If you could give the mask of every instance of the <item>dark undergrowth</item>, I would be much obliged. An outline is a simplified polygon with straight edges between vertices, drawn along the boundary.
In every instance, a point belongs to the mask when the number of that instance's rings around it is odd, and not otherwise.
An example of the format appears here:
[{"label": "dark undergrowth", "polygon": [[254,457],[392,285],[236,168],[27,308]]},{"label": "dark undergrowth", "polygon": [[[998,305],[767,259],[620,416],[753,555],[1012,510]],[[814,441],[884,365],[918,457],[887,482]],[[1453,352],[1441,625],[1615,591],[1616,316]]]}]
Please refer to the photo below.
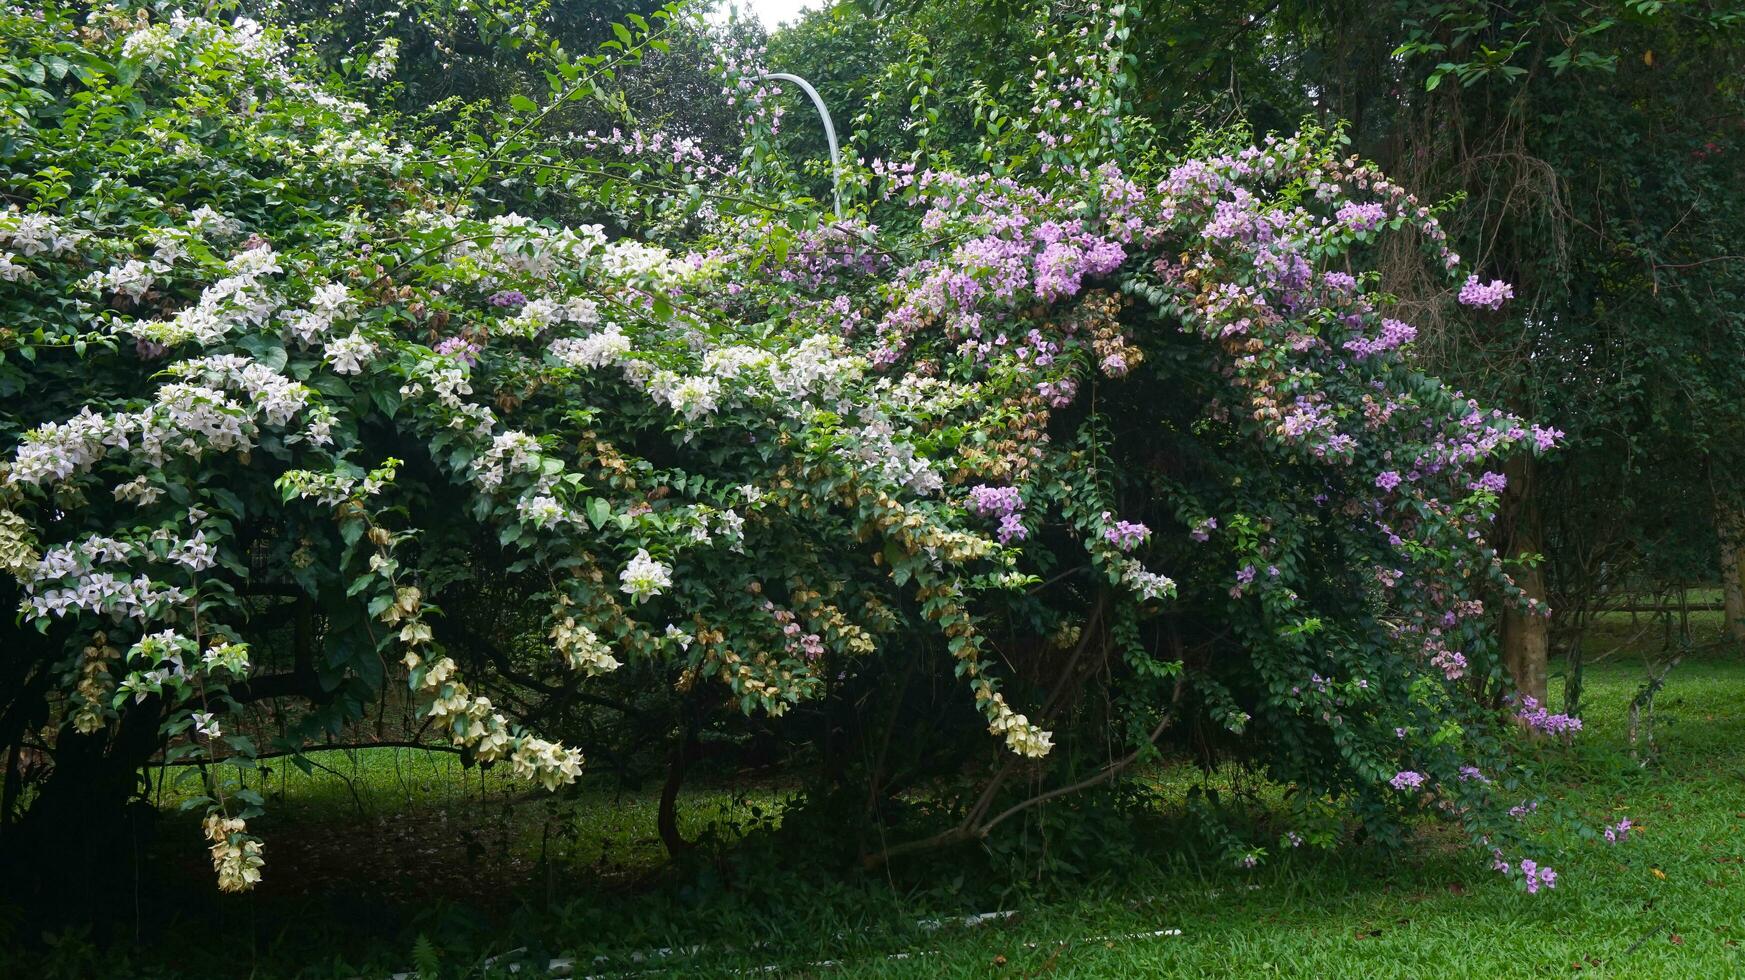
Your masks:
[{"label": "dark undergrowth", "polygon": [[[1629,750],[1626,707],[1663,655],[1617,644],[1637,633],[1622,616],[1592,631],[1586,675],[1584,732],[1572,749],[1547,744],[1537,760],[1548,796],[1527,821],[1549,844],[1561,877],[1555,891],[1530,897],[1494,873],[1445,829],[1426,824],[1406,849],[1286,850],[1251,871],[1211,864],[1182,804],[1191,786],[1218,790],[1233,825],[1266,840],[1278,787],[1186,766],[1158,769],[1141,780],[1145,813],[1134,819],[1134,799],[1105,799],[1057,826],[1037,823],[986,848],[941,852],[874,872],[842,873],[829,819],[781,816],[790,791],[779,781],[719,779],[681,798],[681,827],[705,843],[683,863],[668,863],[656,834],[654,788],[639,793],[594,784],[562,799],[529,794],[505,776],[463,770],[452,755],[389,749],[318,754],[314,773],[282,767],[260,777],[270,805],[258,828],[268,842],[268,878],[254,895],[217,896],[193,816],[176,812],[174,783],[166,790],[158,838],[118,886],[136,890],[136,918],[103,931],[77,928],[1,944],[0,975],[70,977],[380,977],[416,970],[431,976],[539,975],[553,964],[576,975],[721,975],[756,969],[785,975],[1334,976],[1745,976],[1745,659],[1731,651],[1697,655],[1678,666],[1654,701],[1655,758],[1645,766]],[[1555,813],[1576,812],[1596,826],[1629,816],[1637,828],[1623,845],[1586,841]],[[0,931],[26,921],[24,910],[0,908]]]}]

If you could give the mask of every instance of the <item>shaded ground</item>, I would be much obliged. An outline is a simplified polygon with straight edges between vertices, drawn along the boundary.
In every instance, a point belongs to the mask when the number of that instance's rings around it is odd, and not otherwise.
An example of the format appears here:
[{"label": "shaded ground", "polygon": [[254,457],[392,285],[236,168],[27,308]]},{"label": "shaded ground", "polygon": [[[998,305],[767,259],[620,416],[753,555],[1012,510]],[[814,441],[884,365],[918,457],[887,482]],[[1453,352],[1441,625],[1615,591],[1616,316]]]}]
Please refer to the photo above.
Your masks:
[{"label": "shaded ground", "polygon": [[[257,895],[217,900],[192,815],[173,815],[157,851],[174,869],[154,901],[176,910],[190,949],[94,958],[75,935],[64,944],[65,975],[377,976],[423,964],[452,976],[481,976],[486,958],[522,946],[528,964],[561,955],[580,959],[583,973],[717,975],[758,968],[784,975],[947,976],[1556,976],[1745,977],[1745,658],[1734,652],[1702,655],[1678,667],[1656,701],[1657,764],[1641,768],[1626,751],[1625,707],[1662,654],[1636,644],[1588,668],[1586,730],[1573,751],[1547,746],[1538,761],[1551,795],[1529,823],[1561,850],[1557,891],[1528,897],[1484,867],[1443,828],[1428,826],[1406,852],[1293,850],[1250,872],[1202,865],[1176,839],[1091,880],[1060,884],[963,882],[955,864],[943,860],[910,886],[900,879],[789,876],[779,855],[763,875],[723,880],[705,869],[663,877],[653,792],[625,794],[594,786],[568,802],[528,793],[504,776],[462,772],[455,757],[404,749],[315,755],[328,772],[279,768],[265,778],[268,875]],[[748,781],[744,786],[706,786],[683,797],[683,822],[692,836],[715,822],[730,836],[779,812],[781,791]],[[1619,847],[1581,840],[1563,810],[1597,824],[1629,816],[1640,829]],[[1597,655],[1637,632],[1622,615],[1595,629],[1587,648]],[[1152,775],[1161,799],[1176,800],[1197,775],[1183,768]],[[1016,914],[972,927],[919,922],[1003,908]]]},{"label": "shaded ground", "polygon": [[[511,776],[505,766],[486,771],[464,768],[455,754],[416,749],[386,748],[309,753],[316,770],[307,774],[281,760],[250,784],[267,798],[267,814],[251,822],[251,829],[267,841],[268,871],[252,900],[267,905],[303,900],[343,903],[356,893],[373,912],[445,896],[484,910],[501,911],[570,891],[579,882],[607,894],[634,888],[664,867],[667,853],[656,835],[657,786],[635,791],[589,784],[571,798],[554,796]],[[689,839],[712,831],[731,835],[777,816],[783,795],[760,779],[710,783],[681,791],[678,810],[681,830]],[[195,818],[179,814],[158,856],[173,864],[181,887],[198,892],[210,875]],[[197,791],[191,779],[179,793],[173,777],[163,807],[170,809],[179,795]]]}]

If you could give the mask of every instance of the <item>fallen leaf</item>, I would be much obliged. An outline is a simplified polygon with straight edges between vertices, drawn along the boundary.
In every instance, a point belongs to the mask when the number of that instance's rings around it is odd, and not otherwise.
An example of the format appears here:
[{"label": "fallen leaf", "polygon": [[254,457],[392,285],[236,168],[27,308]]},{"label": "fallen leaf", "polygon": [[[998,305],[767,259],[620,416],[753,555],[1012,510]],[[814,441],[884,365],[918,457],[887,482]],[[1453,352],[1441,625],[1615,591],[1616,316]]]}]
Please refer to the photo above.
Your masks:
[{"label": "fallen leaf", "polygon": [[1684,941],[1682,935],[1675,933],[1670,935],[1669,940],[1675,945],[1683,945]]},{"label": "fallen leaf", "polygon": [[1462,896],[1466,894],[1466,890],[1465,886],[1457,882],[1448,884],[1448,891],[1455,896]]},{"label": "fallen leaf", "polygon": [[1660,868],[1651,868],[1652,874],[1659,879],[1664,880],[1668,877],[1666,875]]},{"label": "fallen leaf", "polygon": [[1004,967],[1007,963],[1007,958],[1002,954],[998,954],[994,957],[992,962],[995,967]]}]

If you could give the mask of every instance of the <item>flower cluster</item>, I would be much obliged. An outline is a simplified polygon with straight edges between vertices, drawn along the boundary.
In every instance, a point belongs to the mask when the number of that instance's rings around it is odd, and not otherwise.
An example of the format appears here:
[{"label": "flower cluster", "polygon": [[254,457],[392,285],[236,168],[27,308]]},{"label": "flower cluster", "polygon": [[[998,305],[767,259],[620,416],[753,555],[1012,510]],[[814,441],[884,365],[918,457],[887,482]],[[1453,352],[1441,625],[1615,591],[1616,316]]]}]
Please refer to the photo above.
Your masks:
[{"label": "flower cluster", "polygon": [[355,332],[348,336],[330,341],[326,344],[325,356],[335,374],[360,374],[364,370],[364,366],[375,352],[375,344],[360,334]]},{"label": "flower cluster", "polygon": [[325,283],[316,287],[309,298],[306,308],[290,309],[279,314],[286,332],[299,343],[305,346],[312,345],[325,339],[337,321],[350,316],[354,305],[350,291],[341,283]]},{"label": "flower cluster", "polygon": [[774,602],[766,599],[762,605],[782,631],[786,652],[792,657],[809,663],[817,661],[825,652],[823,639],[817,632],[806,632],[793,611],[776,606]]},{"label": "flower cluster", "polygon": [[[239,328],[256,327],[265,323],[280,309],[284,299],[270,278],[284,273],[277,253],[269,244],[263,243],[237,253],[225,263],[223,276],[203,289],[197,301],[167,319],[123,321],[116,326],[116,331],[165,348],[187,344],[208,347],[221,343]],[[287,329],[295,332],[294,320],[287,320]]]},{"label": "flower cluster", "polygon": [[631,349],[630,341],[617,326],[609,325],[602,330],[582,338],[566,337],[554,340],[549,349],[551,356],[567,366],[579,369],[597,369],[618,363]]},{"label": "flower cluster", "polygon": [[1111,514],[1105,510],[1102,518],[1105,525],[1103,534],[1106,541],[1121,551],[1129,552],[1145,541],[1150,535],[1150,529],[1144,524],[1122,520],[1110,522]]},{"label": "flower cluster", "polygon": [[554,791],[561,786],[574,782],[581,774],[581,756],[579,751],[551,741],[531,736],[522,736],[509,757],[513,772],[520,778],[539,782],[547,791]]},{"label": "flower cluster", "polygon": [[83,650],[79,668],[79,679],[75,690],[78,706],[73,715],[72,722],[74,729],[84,734],[92,734],[103,728],[109,713],[109,705],[115,690],[114,668],[121,660],[121,651],[111,644],[106,633],[99,631],[93,635],[91,643]]},{"label": "flower cluster", "polygon": [[1581,719],[1564,714],[1552,714],[1532,696],[1523,696],[1516,717],[1530,730],[1543,734],[1564,737],[1569,737],[1582,730],[1583,725]]},{"label": "flower cluster", "polygon": [[482,349],[480,345],[473,341],[463,337],[448,337],[433,348],[437,354],[456,358],[470,367],[476,365],[477,358]]},{"label": "flower cluster", "polygon": [[661,594],[663,590],[672,587],[671,568],[652,558],[646,549],[639,549],[634,557],[625,565],[620,574],[621,590],[638,602],[643,602],[650,598]]},{"label": "flower cluster", "polygon": [[1523,859],[1518,863],[1526,891],[1530,894],[1536,894],[1542,887],[1546,889],[1555,889],[1557,873],[1549,867],[1541,867],[1534,861],[1530,859]]},{"label": "flower cluster", "polygon": [[222,811],[215,809],[208,813],[203,823],[203,832],[210,842],[209,850],[220,890],[227,892],[240,892],[252,889],[261,879],[264,862],[262,841],[248,834],[245,820],[225,816]]},{"label": "flower cluster", "polygon": [[156,283],[158,270],[137,259],[127,259],[118,266],[92,273],[82,284],[87,289],[100,295],[111,295],[123,297],[138,302]]},{"label": "flower cluster", "polygon": [[554,647],[571,668],[592,676],[616,670],[621,664],[590,627],[580,624],[560,606],[553,611],[555,621],[550,634]]},{"label": "flower cluster", "polygon": [[239,354],[180,362],[167,372],[175,379],[158,389],[155,404],[138,412],[101,415],[87,409],[64,423],[46,423],[25,435],[6,478],[12,484],[42,484],[65,480],[88,471],[114,449],[126,449],[149,466],[160,467],[173,455],[199,459],[205,452],[240,453],[250,450],[263,425],[283,430],[309,403],[313,390]]},{"label": "flower cluster", "polygon": [[1004,738],[1010,751],[1027,757],[1038,758],[1046,755],[1052,750],[1052,737],[1050,733],[1030,723],[1025,715],[1012,711],[1006,704],[1002,695],[996,693],[990,698],[994,713],[989,725],[990,733]]},{"label": "flower cluster", "polygon": [[375,81],[385,81],[393,75],[399,55],[399,38],[389,37],[380,42],[376,50],[371,56],[364,70],[365,77]]},{"label": "flower cluster", "polygon": [[1337,221],[1354,231],[1362,232],[1378,229],[1386,217],[1386,208],[1380,202],[1348,202],[1340,207],[1335,215]]},{"label": "flower cluster", "polygon": [[1417,335],[1417,328],[1394,318],[1382,318],[1380,335],[1373,338],[1358,336],[1346,341],[1343,345],[1344,349],[1359,357],[1374,357],[1401,347],[1413,341]]},{"label": "flower cluster", "polygon": [[999,519],[997,537],[1001,544],[1024,540],[1029,534],[1020,516],[1024,508],[1024,502],[1017,487],[998,487],[983,484],[971,488],[968,506],[971,511],[979,516]]},{"label": "flower cluster", "polygon": [[1534,440],[1536,449],[1541,452],[1545,452],[1551,449],[1556,445],[1558,440],[1563,438],[1565,433],[1558,429],[1533,425],[1528,429]]},{"label": "flower cluster", "polygon": [[25,283],[37,280],[39,275],[30,268],[31,260],[51,259],[74,255],[91,233],[71,226],[54,214],[20,211],[16,205],[8,204],[0,212],[0,281]]},{"label": "flower cluster", "polygon": [[[78,542],[46,549],[23,580],[25,595],[19,611],[29,619],[59,618],[84,613],[102,614],[115,621],[130,619],[143,623],[187,600],[187,594],[181,587],[165,583],[144,571],[132,571],[132,563],[156,562],[155,550],[145,544],[92,534]],[[152,535],[152,541],[161,543],[170,560],[198,571],[210,566],[213,552],[203,536],[185,542],[160,531]]]},{"label": "flower cluster", "polygon": [[1501,280],[1493,280],[1487,284],[1482,284],[1475,273],[1465,281],[1458,293],[1458,302],[1465,306],[1494,310],[1499,310],[1505,301],[1514,297],[1514,291],[1511,285]]},{"label": "flower cluster", "polygon": [[696,421],[717,411],[722,393],[720,380],[706,375],[681,376],[669,370],[655,372],[648,380],[647,389],[656,402],[662,403],[687,420]]},{"label": "flower cluster", "polygon": [[[517,776],[538,781],[549,790],[573,782],[581,774],[582,758],[580,751],[528,734],[514,734],[508,721],[487,698],[474,695],[458,677],[456,665],[451,658],[426,659],[434,639],[430,626],[423,622],[424,604],[420,589],[395,584],[396,561],[388,557],[385,545],[378,545],[380,561],[373,563],[373,572],[391,592],[382,594],[379,621],[397,630],[398,639],[406,651],[402,660],[413,687],[429,699],[427,717],[449,735],[454,746],[469,749],[482,764],[508,758]],[[388,540],[390,535],[376,534],[377,540]]]},{"label": "flower cluster", "polygon": [[1148,570],[1136,559],[1127,559],[1120,563],[1121,581],[1144,601],[1174,597],[1177,593],[1176,583],[1166,576]]}]

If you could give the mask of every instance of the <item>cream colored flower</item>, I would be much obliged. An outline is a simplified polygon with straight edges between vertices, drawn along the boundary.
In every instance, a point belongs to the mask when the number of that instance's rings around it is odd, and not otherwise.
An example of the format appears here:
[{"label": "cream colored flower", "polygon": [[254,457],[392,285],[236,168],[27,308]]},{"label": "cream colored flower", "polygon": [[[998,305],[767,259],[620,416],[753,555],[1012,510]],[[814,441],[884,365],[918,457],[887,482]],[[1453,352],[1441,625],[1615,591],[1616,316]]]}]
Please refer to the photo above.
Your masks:
[{"label": "cream colored flower", "polygon": [[595,676],[617,669],[621,664],[611,653],[609,649],[589,627],[575,623],[573,617],[565,616],[555,623],[550,635],[557,649],[572,669],[581,670],[589,676]]},{"label": "cream colored flower", "polygon": [[221,891],[235,893],[249,890],[261,880],[261,869],[264,865],[262,841],[247,834],[246,822],[242,819],[226,817],[222,811],[214,809],[208,813],[203,824],[205,836],[212,842],[209,848]]}]

